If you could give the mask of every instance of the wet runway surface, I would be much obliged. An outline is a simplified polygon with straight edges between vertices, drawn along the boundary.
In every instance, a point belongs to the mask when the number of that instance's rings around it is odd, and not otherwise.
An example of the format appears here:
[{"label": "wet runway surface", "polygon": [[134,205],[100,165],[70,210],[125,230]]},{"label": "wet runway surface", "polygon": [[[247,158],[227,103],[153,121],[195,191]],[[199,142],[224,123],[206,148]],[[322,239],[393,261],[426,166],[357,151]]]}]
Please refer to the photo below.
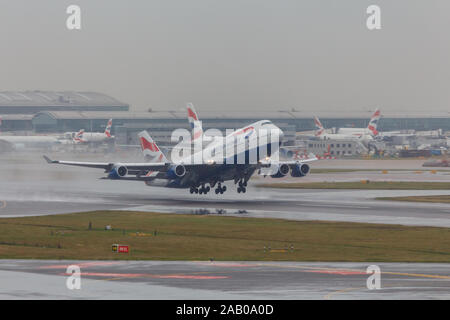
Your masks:
[{"label": "wet runway surface", "polygon": [[[191,195],[186,189],[171,189],[156,187],[149,187],[140,182],[99,180],[104,174],[101,170],[53,165],[49,165],[37,154],[15,162],[13,158],[0,159],[0,217],[7,217],[55,214],[106,209],[190,213],[198,213],[199,209],[212,213],[219,211],[223,214],[233,215],[240,211],[239,215],[254,217],[266,217],[299,220],[325,220],[450,227],[450,204],[412,203],[374,200],[374,197],[416,195],[433,195],[450,194],[450,190],[397,190],[299,190],[263,189],[253,186],[260,181],[250,180],[247,194],[238,194],[231,182],[227,182],[228,190],[224,195],[217,195],[211,192],[207,195]],[[334,178],[345,179],[350,175],[361,178],[384,176],[373,172],[353,173],[312,174],[304,178],[316,180],[321,178],[331,182]],[[419,174],[412,173],[408,175],[418,179],[437,176],[429,173]],[[438,175],[440,179],[450,176],[445,172]],[[399,160],[395,160],[395,164],[400,165]],[[408,176],[405,172],[397,174]],[[103,158],[98,161],[108,161]]]},{"label": "wet runway surface", "polygon": [[[157,261],[44,261],[3,260],[0,264],[0,299],[25,299],[29,298],[54,299],[194,299],[450,299],[450,264],[382,263],[375,264],[380,268],[380,289],[368,289],[367,280],[371,274],[367,274],[368,263],[310,263],[278,262],[200,262]],[[65,284],[69,276],[66,272],[69,265],[79,265],[81,274],[81,290],[69,290]]]},{"label": "wet runway surface", "polygon": [[[381,273],[381,290],[368,290],[366,284],[368,263],[234,262],[118,261],[35,261],[0,260],[0,298],[13,299],[213,299],[450,299],[450,264],[380,263]],[[231,183],[227,183],[228,191],[223,195],[192,195],[186,190],[146,187],[144,183],[100,180],[104,174],[100,170],[47,165],[39,155],[24,158],[0,157],[0,217],[12,217],[55,214],[106,209],[150,211],[199,214],[203,213],[222,214],[251,217],[267,217],[297,220],[327,220],[450,227],[450,204],[409,203],[373,200],[377,197],[388,196],[450,194],[450,190],[411,191],[359,190],[289,190],[256,188],[252,179],[246,194],[238,194]],[[82,290],[69,290],[66,286],[66,266],[76,264],[81,267]],[[345,173],[311,175],[306,179],[318,180],[347,179]],[[357,179],[378,176],[373,172],[351,173]],[[415,179],[423,179],[424,175],[411,173]],[[444,172],[439,177],[439,181],[448,173]],[[77,159],[67,155],[66,159]],[[438,176],[425,173],[432,178]]]}]

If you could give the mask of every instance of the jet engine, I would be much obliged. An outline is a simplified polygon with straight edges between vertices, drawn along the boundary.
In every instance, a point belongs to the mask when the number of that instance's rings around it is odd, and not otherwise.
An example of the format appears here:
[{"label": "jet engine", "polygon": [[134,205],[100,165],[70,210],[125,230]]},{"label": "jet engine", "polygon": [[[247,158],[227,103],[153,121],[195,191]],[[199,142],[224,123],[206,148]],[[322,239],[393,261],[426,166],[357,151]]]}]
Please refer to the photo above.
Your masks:
[{"label": "jet engine", "polygon": [[301,163],[297,164],[292,167],[291,174],[292,177],[302,177],[308,174],[310,170],[310,168],[308,164],[299,164]]},{"label": "jet engine", "polygon": [[287,164],[282,164],[278,166],[278,169],[276,174],[271,175],[272,178],[280,178],[286,176],[289,172],[290,168],[289,167]]},{"label": "jet engine", "polygon": [[108,176],[108,178],[113,179],[120,179],[120,178],[125,176],[128,172],[127,168],[125,166],[118,164],[120,165],[115,165],[109,173]]},{"label": "jet engine", "polygon": [[178,165],[173,165],[167,172],[167,177],[170,179],[174,179],[183,177],[186,173],[186,169],[184,165],[180,164]]}]

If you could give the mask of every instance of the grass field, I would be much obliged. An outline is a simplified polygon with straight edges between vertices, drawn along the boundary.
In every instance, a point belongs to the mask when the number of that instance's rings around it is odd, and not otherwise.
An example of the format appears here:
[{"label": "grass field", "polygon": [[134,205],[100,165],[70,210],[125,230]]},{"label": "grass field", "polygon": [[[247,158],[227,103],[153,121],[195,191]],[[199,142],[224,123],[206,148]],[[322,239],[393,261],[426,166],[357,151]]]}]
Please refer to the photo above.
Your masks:
[{"label": "grass field", "polygon": [[273,188],[300,189],[344,189],[387,190],[446,190],[450,189],[450,182],[427,182],[393,181],[368,181],[364,182],[360,181],[356,181],[352,182],[310,182],[306,183],[296,182],[257,184],[258,187]]},{"label": "grass field", "polygon": [[415,202],[419,202],[440,203],[450,203],[450,195],[434,195],[430,196],[416,196],[396,197],[381,197],[375,198],[378,200],[402,201]]},{"label": "grass field", "polygon": [[[450,228],[416,227],[337,222],[295,221],[238,217],[163,214],[120,211],[96,211],[96,212],[21,218],[8,218],[0,220],[0,257],[6,259],[117,259],[184,260],[247,260],[260,261],[264,260],[311,261],[382,261],[425,262],[450,262]],[[130,245],[131,252],[127,254],[111,253],[111,245],[115,243]],[[105,230],[104,225],[111,225],[113,230]]]}]

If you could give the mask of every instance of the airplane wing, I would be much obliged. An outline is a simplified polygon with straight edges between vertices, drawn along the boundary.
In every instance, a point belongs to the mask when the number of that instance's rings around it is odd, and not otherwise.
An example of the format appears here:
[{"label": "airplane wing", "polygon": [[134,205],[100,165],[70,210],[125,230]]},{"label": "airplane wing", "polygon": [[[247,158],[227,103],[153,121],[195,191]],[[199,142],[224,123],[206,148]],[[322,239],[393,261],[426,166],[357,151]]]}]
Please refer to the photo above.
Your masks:
[{"label": "airplane wing", "polygon": [[112,170],[115,165],[123,165],[127,168],[129,172],[132,171],[152,170],[163,171],[167,171],[170,165],[169,163],[116,163],[86,162],[70,161],[52,160],[46,156],[43,158],[50,164],[58,164],[76,166],[104,169],[106,172]]},{"label": "airplane wing", "polygon": [[[129,174],[138,174],[144,171],[155,171],[164,172],[168,171],[171,167],[178,164],[173,163],[161,162],[156,162],[152,163],[147,162],[141,163],[131,163],[119,162],[115,163],[107,162],[84,162],[74,161],[52,160],[48,157],[44,155],[44,159],[50,164],[60,164],[65,165],[86,167],[93,168],[102,169],[108,172],[112,170],[115,166],[125,166]],[[210,163],[190,164],[182,164],[187,169],[197,168],[203,166],[209,166],[218,165],[214,162],[208,162]]]},{"label": "airplane wing", "polygon": [[[167,162],[151,163],[146,162],[144,163],[122,163],[100,162],[86,162],[72,161],[56,160],[52,160],[48,157],[44,155],[44,159],[50,164],[58,164],[76,166],[95,168],[103,169],[107,171],[111,170],[115,165],[121,165],[126,166],[127,169],[132,170],[140,170],[167,171],[172,164]],[[258,165],[262,167],[270,166],[274,164],[280,164],[295,165],[301,163],[305,163],[312,162],[318,160],[314,155],[310,155],[310,158],[303,159],[299,160],[277,161],[273,161],[270,159],[265,160],[261,160]],[[204,165],[207,166],[216,165],[215,161],[210,163],[194,164],[190,164],[184,165],[186,168],[202,166]]]},{"label": "airplane wing", "polygon": [[[57,164],[75,166],[103,169],[105,173],[109,173],[108,178],[116,179],[120,177],[123,180],[138,180],[142,181],[151,180],[155,177],[147,177],[145,173],[152,171],[163,173],[167,172],[178,164],[161,162],[157,163],[125,163],[95,162],[64,161],[62,160],[52,160],[44,155],[44,159],[50,164]],[[267,159],[260,161],[258,164],[252,165],[254,169],[262,169],[266,168],[272,170],[278,170],[278,168],[284,165],[288,165],[291,169],[300,172],[302,167],[306,167],[306,173],[300,174],[304,175],[310,170],[307,164],[305,163],[317,160],[316,156],[306,159],[298,160],[282,161]],[[190,164],[183,164],[184,170],[197,170],[208,167],[220,167],[225,165],[213,162],[206,162],[208,163]],[[136,177],[130,177],[126,175],[136,175]],[[262,174],[267,175],[272,173],[263,173]]]}]

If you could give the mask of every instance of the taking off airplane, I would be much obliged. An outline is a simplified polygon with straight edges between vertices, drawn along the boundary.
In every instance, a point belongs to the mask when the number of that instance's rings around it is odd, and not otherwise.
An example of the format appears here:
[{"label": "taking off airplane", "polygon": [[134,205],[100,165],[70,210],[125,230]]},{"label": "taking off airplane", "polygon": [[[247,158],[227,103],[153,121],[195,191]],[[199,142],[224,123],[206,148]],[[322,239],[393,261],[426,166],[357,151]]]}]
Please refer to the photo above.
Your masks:
[{"label": "taking off airplane", "polygon": [[[155,185],[172,188],[187,188],[192,193],[207,194],[214,186],[216,194],[225,192],[227,187],[222,184],[226,181],[234,181],[238,186],[237,193],[245,193],[248,180],[256,172],[276,178],[284,177],[289,174],[293,177],[302,177],[309,173],[309,162],[317,160],[313,155],[310,159],[283,161],[279,161],[278,156],[279,147],[283,132],[269,120],[262,120],[236,130],[224,137],[213,137],[214,140],[205,147],[197,151],[195,147],[196,138],[201,139],[203,135],[196,137],[195,132],[192,138],[194,145],[194,152],[190,154],[191,147],[184,148],[182,156],[174,161],[174,156],[170,162],[145,130],[139,134],[140,144],[146,160],[153,162],[133,163],[124,163],[84,162],[52,160],[45,156],[47,163],[87,167],[102,169],[107,175],[104,179],[143,181],[148,185]],[[195,110],[191,110],[193,115],[192,120],[197,121]],[[182,148],[183,142],[179,144]]]}]

